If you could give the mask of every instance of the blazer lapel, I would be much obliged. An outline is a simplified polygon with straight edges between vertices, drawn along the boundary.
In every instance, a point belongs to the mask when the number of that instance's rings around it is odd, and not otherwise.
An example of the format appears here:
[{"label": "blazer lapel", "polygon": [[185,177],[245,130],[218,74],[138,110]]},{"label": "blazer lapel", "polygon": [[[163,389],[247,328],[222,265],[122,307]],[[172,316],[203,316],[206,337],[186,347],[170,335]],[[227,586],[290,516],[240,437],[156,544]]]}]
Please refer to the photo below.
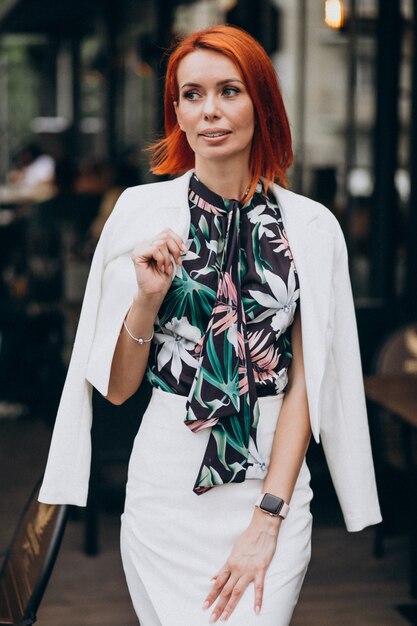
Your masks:
[{"label": "blazer lapel", "polygon": [[172,229],[186,240],[188,236],[190,223],[190,213],[188,205],[188,185],[192,171],[187,173],[175,179],[128,189],[123,205],[123,211],[119,212],[117,221],[113,226],[110,243],[106,246],[104,262],[105,266],[124,255],[130,255],[133,250],[139,242],[150,239],[167,227]]},{"label": "blazer lapel", "polygon": [[320,227],[323,208],[304,197],[275,185],[274,190],[279,203],[284,224],[300,282],[300,304],[304,365],[313,437],[319,441],[320,413],[320,390],[323,379],[327,355],[326,335],[329,319],[332,290],[332,279],[334,244],[334,235]]},{"label": "blazer lapel", "polygon": [[189,235],[190,221],[190,211],[188,201],[188,196],[189,182],[193,171],[192,169],[179,177],[171,180],[165,184],[164,193],[159,194],[157,206],[152,215],[152,219],[149,225],[153,232],[156,233],[168,227],[175,231],[186,241]]}]

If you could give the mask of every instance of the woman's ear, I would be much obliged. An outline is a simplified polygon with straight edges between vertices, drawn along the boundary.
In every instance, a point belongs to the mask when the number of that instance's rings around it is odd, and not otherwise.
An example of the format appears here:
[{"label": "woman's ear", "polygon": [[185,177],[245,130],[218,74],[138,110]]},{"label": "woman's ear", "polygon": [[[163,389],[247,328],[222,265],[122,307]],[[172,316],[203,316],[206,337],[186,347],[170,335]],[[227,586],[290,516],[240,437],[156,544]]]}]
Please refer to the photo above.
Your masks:
[{"label": "woman's ear", "polygon": [[183,130],[183,128],[181,124],[181,118],[178,105],[178,101],[175,101],[174,99],[173,104],[177,119],[177,122],[181,130]]}]

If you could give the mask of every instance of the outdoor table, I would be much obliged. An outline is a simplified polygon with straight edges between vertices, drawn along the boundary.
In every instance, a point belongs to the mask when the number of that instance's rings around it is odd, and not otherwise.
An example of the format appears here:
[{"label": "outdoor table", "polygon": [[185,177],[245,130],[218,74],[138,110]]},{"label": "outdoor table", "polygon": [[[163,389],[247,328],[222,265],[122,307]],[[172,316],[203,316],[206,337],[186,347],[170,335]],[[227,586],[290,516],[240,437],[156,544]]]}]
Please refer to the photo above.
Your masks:
[{"label": "outdoor table", "polygon": [[[417,441],[417,375],[409,374],[399,374],[397,375],[378,375],[365,378],[365,390],[368,398],[385,409],[395,417],[401,421],[406,431],[405,443],[407,449],[405,449],[410,490],[410,592],[413,597],[417,597],[417,455],[415,441]],[[417,604],[414,610],[417,614]],[[395,501],[391,505],[395,507]]]}]

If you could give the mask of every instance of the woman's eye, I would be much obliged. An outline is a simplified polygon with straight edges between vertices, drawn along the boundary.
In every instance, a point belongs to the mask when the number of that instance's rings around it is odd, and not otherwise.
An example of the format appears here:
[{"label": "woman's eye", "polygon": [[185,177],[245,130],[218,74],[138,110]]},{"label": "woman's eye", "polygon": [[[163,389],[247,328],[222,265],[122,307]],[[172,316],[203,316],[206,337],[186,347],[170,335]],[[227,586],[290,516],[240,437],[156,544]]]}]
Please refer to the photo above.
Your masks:
[{"label": "woman's eye", "polygon": [[233,96],[237,95],[240,91],[239,88],[235,87],[225,87],[223,90],[223,95],[228,96]]},{"label": "woman's eye", "polygon": [[198,92],[194,91],[190,91],[183,93],[183,98],[189,100],[196,100],[199,96]]}]

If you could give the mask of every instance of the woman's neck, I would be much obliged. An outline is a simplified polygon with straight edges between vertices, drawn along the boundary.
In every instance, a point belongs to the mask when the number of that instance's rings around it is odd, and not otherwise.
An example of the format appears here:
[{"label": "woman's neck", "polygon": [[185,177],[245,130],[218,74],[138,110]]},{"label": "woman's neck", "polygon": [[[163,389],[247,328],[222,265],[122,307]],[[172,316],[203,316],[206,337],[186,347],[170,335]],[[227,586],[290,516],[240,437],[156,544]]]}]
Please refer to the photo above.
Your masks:
[{"label": "woman's neck", "polygon": [[230,199],[242,199],[245,193],[250,185],[251,181],[250,173],[248,168],[244,168],[240,171],[236,172],[236,168],[229,167],[224,163],[218,163],[214,168],[211,163],[209,166],[196,163],[195,172],[198,178],[210,189],[222,197]]}]

